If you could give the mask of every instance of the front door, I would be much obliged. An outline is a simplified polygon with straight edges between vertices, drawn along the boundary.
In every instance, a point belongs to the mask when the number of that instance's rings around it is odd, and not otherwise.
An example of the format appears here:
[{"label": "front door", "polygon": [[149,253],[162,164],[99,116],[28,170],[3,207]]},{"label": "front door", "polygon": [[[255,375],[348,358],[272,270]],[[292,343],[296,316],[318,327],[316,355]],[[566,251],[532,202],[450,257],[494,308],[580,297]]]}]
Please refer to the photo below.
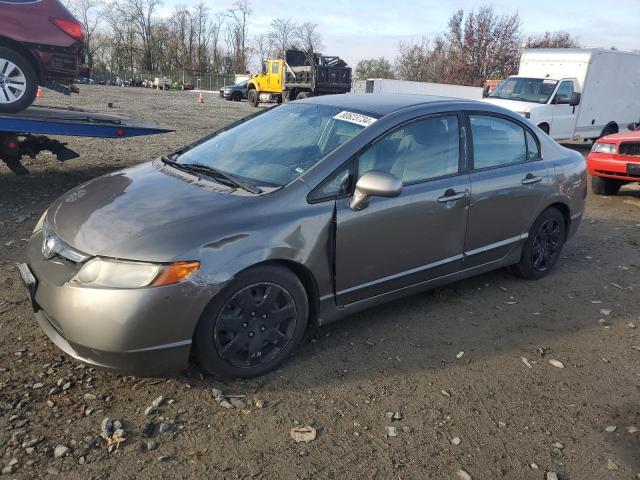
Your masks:
[{"label": "front door", "polygon": [[542,201],[551,186],[553,166],[540,158],[539,145],[531,131],[519,124],[506,118],[489,115],[471,114],[470,119],[473,148],[473,170],[471,174],[471,192],[468,227],[465,244],[465,269],[501,259],[516,245],[524,240]]},{"label": "front door", "polygon": [[356,177],[370,170],[381,171],[395,175],[403,180],[403,192],[396,198],[372,198],[365,209],[357,211],[352,210],[347,199],[338,200],[336,208],[336,288],[338,305],[343,305],[426,281],[458,270],[461,264],[467,220],[469,196],[469,175],[462,171],[459,122],[456,114],[427,117],[405,125],[387,134],[363,151],[357,158]]},{"label": "front door", "polygon": [[578,113],[577,111],[578,107],[570,105],[571,98],[574,91],[573,82],[569,80],[566,80],[561,82],[555,95],[552,101],[552,123],[550,131],[551,137],[557,139],[570,139],[573,137]]}]

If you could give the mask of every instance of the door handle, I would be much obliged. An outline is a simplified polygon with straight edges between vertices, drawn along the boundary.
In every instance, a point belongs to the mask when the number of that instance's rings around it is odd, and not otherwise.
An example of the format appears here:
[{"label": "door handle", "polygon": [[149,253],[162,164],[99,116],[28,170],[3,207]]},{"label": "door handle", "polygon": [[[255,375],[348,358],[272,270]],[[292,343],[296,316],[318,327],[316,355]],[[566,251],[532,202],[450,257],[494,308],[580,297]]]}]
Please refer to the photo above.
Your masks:
[{"label": "door handle", "polygon": [[524,185],[529,185],[534,184],[540,182],[543,178],[539,176],[535,176],[531,174],[527,174],[525,178],[521,180],[521,184]]},{"label": "door handle", "polygon": [[464,192],[456,193],[452,190],[448,190],[445,194],[437,199],[438,204],[439,203],[444,203],[453,202],[467,197],[467,192]]}]

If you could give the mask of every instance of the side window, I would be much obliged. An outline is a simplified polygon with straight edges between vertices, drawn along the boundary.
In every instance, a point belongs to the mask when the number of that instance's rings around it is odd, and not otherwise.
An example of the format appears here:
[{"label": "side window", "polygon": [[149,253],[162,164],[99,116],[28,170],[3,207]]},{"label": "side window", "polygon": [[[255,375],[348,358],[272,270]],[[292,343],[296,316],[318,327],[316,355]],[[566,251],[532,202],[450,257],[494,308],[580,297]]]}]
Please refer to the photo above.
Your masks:
[{"label": "side window", "polygon": [[319,200],[334,197],[338,197],[349,193],[351,174],[351,161],[349,164],[327,179],[313,194],[313,198]]},{"label": "side window", "polygon": [[516,123],[502,118],[486,115],[470,115],[470,120],[473,143],[474,169],[480,169],[522,162],[527,161],[527,148],[525,138],[525,129]]},{"label": "side window", "polygon": [[570,81],[563,81],[560,85],[556,94],[556,104],[566,104],[570,103],[570,100],[573,93],[573,83]]},{"label": "side window", "polygon": [[527,130],[525,130],[527,146],[527,160],[535,160],[541,158],[540,150],[537,142],[533,135]]},{"label": "side window", "polygon": [[277,74],[279,71],[279,64],[277,62],[273,62],[272,64],[271,73]]},{"label": "side window", "polygon": [[378,140],[370,146],[358,157],[358,178],[367,171],[374,170],[393,174],[402,180],[404,184],[458,173],[459,163],[459,140],[458,119],[457,115],[446,115],[415,121],[397,129]]}]

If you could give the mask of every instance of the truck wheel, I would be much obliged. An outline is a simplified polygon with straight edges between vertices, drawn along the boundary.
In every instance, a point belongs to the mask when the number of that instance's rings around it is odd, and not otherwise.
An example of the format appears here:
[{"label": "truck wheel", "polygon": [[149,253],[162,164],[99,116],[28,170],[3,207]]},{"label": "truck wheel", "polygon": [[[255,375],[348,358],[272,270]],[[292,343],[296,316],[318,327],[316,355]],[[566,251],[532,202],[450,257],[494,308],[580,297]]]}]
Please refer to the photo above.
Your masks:
[{"label": "truck wheel", "polygon": [[299,92],[296,97],[297,100],[305,99],[305,98],[309,97],[309,94],[310,93],[302,91],[304,92]]},{"label": "truck wheel", "polygon": [[612,134],[618,133],[618,126],[614,123],[610,123],[603,129],[599,137],[597,138],[601,138]]},{"label": "truck wheel", "polygon": [[592,192],[598,195],[609,196],[616,195],[619,191],[624,182],[619,181],[614,179],[610,179],[597,176],[592,176]]},{"label": "truck wheel", "polygon": [[31,105],[35,99],[37,93],[38,83],[36,72],[28,60],[15,51],[5,47],[0,47],[0,113],[14,113],[23,110]]},{"label": "truck wheel", "polygon": [[257,107],[259,102],[259,98],[258,93],[256,89],[250,89],[248,92],[248,100],[250,104],[254,107]]}]

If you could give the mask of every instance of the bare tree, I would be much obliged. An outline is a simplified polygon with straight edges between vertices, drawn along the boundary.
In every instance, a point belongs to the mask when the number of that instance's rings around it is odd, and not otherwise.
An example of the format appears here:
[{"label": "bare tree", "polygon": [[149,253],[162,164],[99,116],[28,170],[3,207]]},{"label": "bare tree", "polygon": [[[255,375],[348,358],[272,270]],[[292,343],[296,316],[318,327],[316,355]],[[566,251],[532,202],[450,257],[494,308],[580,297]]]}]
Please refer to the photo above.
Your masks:
[{"label": "bare tree", "polygon": [[560,31],[555,32],[545,32],[544,35],[527,39],[526,48],[573,48],[580,47],[578,39],[571,36],[568,32]]},{"label": "bare tree", "polygon": [[286,49],[297,47],[296,42],[298,38],[298,25],[290,18],[277,18],[271,21],[271,28],[268,34],[270,44],[273,50],[273,54],[279,57],[283,56]]},{"label": "bare tree", "polygon": [[491,7],[481,7],[477,12],[473,11],[466,15],[460,10],[450,18],[448,31],[446,37],[450,44],[449,59],[451,63],[450,79],[453,83],[471,85],[481,85],[488,78],[502,78],[516,71],[520,52],[520,20],[518,14],[498,16]]},{"label": "bare tree", "polygon": [[231,43],[234,68],[236,72],[243,72],[247,70],[247,49],[248,27],[248,18],[253,13],[248,0],[236,0],[232,8],[228,10],[229,21],[228,30]]},{"label": "bare tree", "polygon": [[318,25],[314,23],[306,22],[295,29],[295,35],[302,49],[307,52],[318,52],[323,49],[322,36],[317,29]]},{"label": "bare tree", "polygon": [[154,19],[154,14],[156,9],[160,4],[160,0],[120,0],[113,3],[116,9],[122,12],[124,19],[134,25],[141,40],[142,54],[142,65],[144,70],[148,71],[153,70],[155,66],[153,61],[152,50]]},{"label": "bare tree", "polygon": [[84,41],[87,54],[87,62],[90,68],[94,66],[94,57],[97,50],[101,48],[101,44],[98,40],[102,40],[102,37],[96,35],[100,17],[99,9],[102,4],[97,0],[69,0],[68,6],[76,18],[82,23],[85,34],[85,39]]},{"label": "bare tree", "polygon": [[261,67],[262,63],[268,59],[271,55],[271,45],[267,34],[262,33],[257,35],[253,38],[252,45],[252,51],[254,55],[256,64],[258,71]]}]

